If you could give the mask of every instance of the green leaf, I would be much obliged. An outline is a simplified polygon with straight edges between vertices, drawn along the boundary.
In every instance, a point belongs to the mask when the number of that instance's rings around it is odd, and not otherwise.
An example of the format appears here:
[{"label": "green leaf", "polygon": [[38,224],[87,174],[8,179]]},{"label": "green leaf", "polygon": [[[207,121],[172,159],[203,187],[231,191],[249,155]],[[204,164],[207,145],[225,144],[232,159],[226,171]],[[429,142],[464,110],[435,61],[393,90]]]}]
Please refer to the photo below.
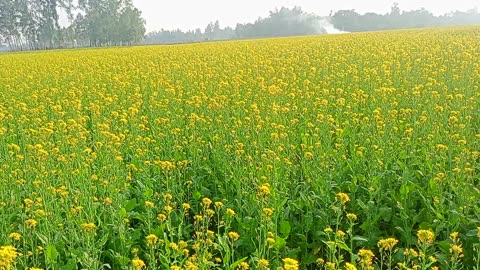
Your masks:
[{"label": "green leaf", "polygon": [[466,234],[467,237],[473,237],[477,236],[477,235],[479,231],[478,229],[472,229],[474,230],[469,230]]},{"label": "green leaf", "polygon": [[316,261],[317,257],[316,255],[315,257],[315,255],[311,253],[307,253],[307,255],[303,258],[302,262],[308,265],[309,264],[314,263]]},{"label": "green leaf", "polygon": [[100,246],[104,246],[106,244],[110,237],[109,233],[105,233],[104,235],[97,244]]},{"label": "green leaf", "polygon": [[428,229],[432,229],[433,228],[432,224],[431,224],[427,222],[423,222],[419,224],[418,228],[420,229],[424,229],[424,230]]},{"label": "green leaf", "polygon": [[199,191],[195,191],[192,195],[195,200],[199,200],[202,196],[200,192]]},{"label": "green leaf", "polygon": [[392,214],[392,209],[388,207],[380,207],[379,212],[380,218],[382,218],[385,222],[389,222],[391,218]]},{"label": "green leaf", "polygon": [[51,262],[56,262],[56,260],[59,254],[55,246],[53,245],[48,245],[47,248],[46,252],[47,260],[49,260]]},{"label": "green leaf", "polygon": [[230,265],[229,269],[233,269],[232,270],[236,268],[238,265],[246,260],[247,260],[248,257],[243,257],[245,258],[242,258],[236,261],[231,265]]},{"label": "green leaf", "polygon": [[402,198],[406,198],[406,197],[410,192],[409,186],[407,185],[403,185],[400,190],[400,192],[402,196]]},{"label": "green leaf", "polygon": [[277,249],[280,249],[286,246],[286,241],[285,239],[280,237],[276,237],[275,242],[275,244],[274,244]]},{"label": "green leaf", "polygon": [[125,208],[121,208],[118,213],[118,214],[120,218],[124,218],[127,217],[127,210]]},{"label": "green leaf", "polygon": [[127,257],[123,256],[119,254],[118,254],[116,255],[115,256],[115,262],[120,265],[122,266],[126,266],[130,263],[130,259]]},{"label": "green leaf", "polygon": [[338,242],[336,243],[338,247],[350,253],[351,253],[351,249],[343,242]]},{"label": "green leaf", "polygon": [[67,263],[65,264],[67,265],[62,266],[61,270],[73,270],[77,269],[77,265],[75,260],[73,259],[69,259]]},{"label": "green leaf", "polygon": [[226,235],[218,238],[218,241],[221,248],[225,253],[224,260],[224,264],[228,265],[230,260],[231,255],[230,257],[231,252],[230,249],[227,239]]},{"label": "green leaf", "polygon": [[287,221],[282,221],[280,224],[279,231],[282,235],[282,236],[286,238],[290,234],[291,228],[291,226],[289,222]]},{"label": "green leaf", "polygon": [[398,154],[398,158],[401,159],[406,159],[408,155],[407,154],[405,151],[400,151]]},{"label": "green leaf", "polygon": [[359,206],[361,208],[364,210],[367,210],[368,209],[368,205],[364,203],[361,199],[357,199],[356,202]]},{"label": "green leaf", "polygon": [[448,254],[449,253],[450,243],[449,241],[439,241],[438,240],[437,245],[442,252],[446,254]]},{"label": "green leaf", "polygon": [[136,206],[137,205],[137,201],[136,198],[134,198],[132,199],[127,201],[125,205],[125,210],[128,212],[132,211]]},{"label": "green leaf", "polygon": [[368,242],[368,239],[364,237],[359,236],[355,236],[351,239],[354,241],[364,242]]},{"label": "green leaf", "polygon": [[144,193],[144,195],[147,199],[151,198],[154,193],[153,189],[149,188],[147,188]]}]

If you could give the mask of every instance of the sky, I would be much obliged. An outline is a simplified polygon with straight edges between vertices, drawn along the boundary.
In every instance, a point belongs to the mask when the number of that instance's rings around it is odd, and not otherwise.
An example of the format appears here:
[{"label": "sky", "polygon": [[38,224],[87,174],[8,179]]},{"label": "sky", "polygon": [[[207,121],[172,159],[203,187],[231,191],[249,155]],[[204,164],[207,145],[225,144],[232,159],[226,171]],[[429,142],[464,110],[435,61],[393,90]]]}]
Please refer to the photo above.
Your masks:
[{"label": "sky", "polygon": [[313,13],[323,16],[327,16],[331,11],[335,11],[343,9],[353,9],[362,14],[366,12],[388,13],[394,1],[398,2],[401,10],[415,10],[423,7],[437,15],[446,13],[457,10],[464,11],[474,8],[480,8],[480,0],[386,0],[336,0],[332,1],[318,0],[187,0],[133,0],[134,5],[142,11],[142,14],[147,23],[146,27],[148,32],[163,29],[171,30],[175,29],[188,30],[192,30],[199,28],[203,30],[209,22],[219,20],[221,28],[228,26],[235,27],[236,23],[244,23],[253,22],[260,17],[268,17],[269,11],[282,7],[292,7],[297,6],[301,7],[304,11]]}]

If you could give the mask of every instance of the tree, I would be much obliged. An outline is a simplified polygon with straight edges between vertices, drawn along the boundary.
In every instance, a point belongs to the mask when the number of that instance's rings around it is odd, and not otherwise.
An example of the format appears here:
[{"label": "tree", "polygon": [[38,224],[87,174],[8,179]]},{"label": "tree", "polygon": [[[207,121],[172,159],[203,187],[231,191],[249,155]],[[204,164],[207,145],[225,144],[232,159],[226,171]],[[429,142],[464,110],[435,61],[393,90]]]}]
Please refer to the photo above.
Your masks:
[{"label": "tree", "polygon": [[331,17],[331,21],[334,27],[342,31],[347,31],[351,32],[360,31],[360,17],[361,15],[356,12],[354,11],[356,10],[341,10],[336,12],[335,12],[332,18]]},{"label": "tree", "polygon": [[19,30],[20,28],[20,21],[21,15],[19,9],[20,4],[18,0],[0,0],[0,34],[10,48],[21,49],[21,35]]},{"label": "tree", "polygon": [[390,12],[384,15],[373,13],[368,13],[361,15],[352,10],[341,10],[334,13],[330,18],[331,21],[334,27],[343,31],[356,32],[361,31],[384,30],[388,29],[411,28],[426,27],[446,25],[455,25],[480,24],[480,14],[475,9],[468,12],[456,12],[436,17],[430,12],[423,8],[416,10],[405,12],[400,10],[396,2],[392,7]]},{"label": "tree", "polygon": [[145,21],[141,16],[141,12],[137,8],[133,8],[130,6],[126,6],[122,11],[120,15],[118,24],[119,30],[118,28],[118,33],[120,33],[120,39],[119,41],[123,44],[128,44],[137,43],[143,40],[146,31],[145,26]]},{"label": "tree", "polygon": [[37,34],[38,42],[42,44],[42,48],[52,48],[58,45],[58,32],[60,28],[58,23],[57,2],[56,0],[37,0],[31,2],[31,11],[36,18],[37,28]]},{"label": "tree", "polygon": [[400,16],[401,14],[401,10],[400,10],[398,2],[394,2],[391,8],[391,10],[390,15],[393,16]]},{"label": "tree", "polygon": [[204,33],[206,40],[211,40],[213,37],[213,31],[214,27],[213,23],[210,22],[205,29]]},{"label": "tree", "polygon": [[[88,45],[95,46],[140,43],[145,33],[145,22],[141,16],[141,12],[134,7],[131,0],[10,0],[0,0],[0,39],[9,45],[10,49],[19,50],[26,48],[31,49],[42,49],[57,48],[65,46],[71,47]],[[59,25],[58,10],[62,10],[67,14],[69,25],[63,28]],[[77,12],[76,17],[73,12]],[[78,2],[78,6],[74,5]]]},{"label": "tree", "polygon": [[218,20],[216,21],[215,22],[213,26],[212,37],[213,40],[217,40],[221,39],[222,31],[221,31],[219,22]]},{"label": "tree", "polygon": [[145,21],[141,16],[141,12],[134,7],[131,0],[79,0],[79,8],[85,13],[85,22],[89,40],[91,46],[95,46],[116,45],[138,43],[142,40],[145,33]]}]

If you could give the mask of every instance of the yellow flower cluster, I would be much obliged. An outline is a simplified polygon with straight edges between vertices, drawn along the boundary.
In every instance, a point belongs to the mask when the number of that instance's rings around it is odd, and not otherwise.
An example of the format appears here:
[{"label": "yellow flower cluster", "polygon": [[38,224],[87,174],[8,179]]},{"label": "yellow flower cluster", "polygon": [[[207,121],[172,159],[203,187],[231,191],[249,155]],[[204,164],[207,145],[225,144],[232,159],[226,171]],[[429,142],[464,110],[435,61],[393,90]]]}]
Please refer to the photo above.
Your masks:
[{"label": "yellow flower cluster", "polygon": [[82,227],[84,231],[89,232],[93,232],[98,227],[95,224],[90,222],[91,223],[82,223],[81,226]]},{"label": "yellow flower cluster", "polygon": [[287,270],[299,270],[299,264],[297,260],[290,258],[285,258],[283,259],[282,259],[284,263],[284,269]]},{"label": "yellow flower cluster", "polygon": [[432,244],[434,240],[435,236],[435,234],[430,230],[419,230],[417,233],[418,243],[423,244]]},{"label": "yellow flower cluster", "polygon": [[15,247],[11,246],[0,246],[0,269],[5,270],[9,270],[13,268],[15,264],[15,260],[18,256],[19,255],[17,252]]},{"label": "yellow flower cluster", "polygon": [[340,202],[343,206],[344,205],[348,202],[350,201],[350,199],[348,195],[348,194],[340,192],[336,194],[336,200]]},{"label": "yellow flower cluster", "polygon": [[391,251],[395,245],[397,245],[399,241],[397,239],[393,238],[389,238],[385,239],[382,239],[377,242],[377,246],[379,247],[380,251]]},{"label": "yellow flower cluster", "polygon": [[371,250],[365,249],[360,249],[358,253],[358,257],[357,259],[364,270],[365,269],[373,269],[372,264],[373,266],[373,258],[375,257],[373,252]]}]

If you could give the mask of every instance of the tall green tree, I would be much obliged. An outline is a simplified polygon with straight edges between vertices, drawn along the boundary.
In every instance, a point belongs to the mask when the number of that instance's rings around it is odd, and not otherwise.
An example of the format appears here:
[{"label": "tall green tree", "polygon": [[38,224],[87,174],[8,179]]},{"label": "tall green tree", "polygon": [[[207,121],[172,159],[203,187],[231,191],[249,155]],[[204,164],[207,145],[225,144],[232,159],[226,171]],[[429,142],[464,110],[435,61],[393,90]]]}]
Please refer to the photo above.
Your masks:
[{"label": "tall green tree", "polygon": [[[63,47],[120,45],[138,43],[142,41],[145,33],[145,21],[142,17],[140,11],[134,7],[131,0],[0,0],[0,43],[6,43],[13,50],[34,49],[47,49]],[[61,27],[59,23],[59,10],[67,15],[69,26]]]},{"label": "tall green tree", "polygon": [[130,45],[142,41],[146,31],[145,26],[145,20],[141,17],[141,13],[138,9],[131,6],[125,6],[122,10],[119,16],[118,27],[118,32],[120,35],[117,41],[121,42],[121,44],[126,44]]},{"label": "tall green tree", "polygon": [[18,0],[0,0],[0,35],[5,42],[12,48],[18,49],[22,49],[21,35],[20,31],[21,27],[20,23],[21,15],[19,8],[20,4]]},{"label": "tall green tree", "polygon": [[145,33],[145,21],[141,16],[141,12],[135,8],[130,0],[80,0],[79,5],[82,11],[86,14],[85,19],[86,27],[91,46],[96,46],[115,45],[136,43],[141,41]]}]

